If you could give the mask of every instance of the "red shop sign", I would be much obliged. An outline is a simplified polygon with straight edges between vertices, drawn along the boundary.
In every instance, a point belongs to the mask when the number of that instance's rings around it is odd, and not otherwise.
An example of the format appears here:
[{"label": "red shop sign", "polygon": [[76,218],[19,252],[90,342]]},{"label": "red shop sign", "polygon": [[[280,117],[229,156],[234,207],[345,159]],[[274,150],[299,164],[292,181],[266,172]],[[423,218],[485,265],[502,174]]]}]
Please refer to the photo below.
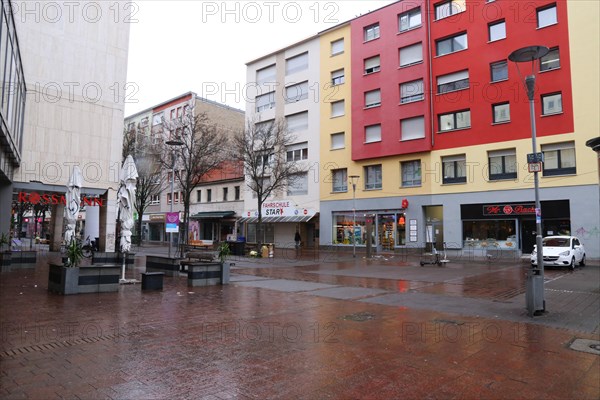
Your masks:
[{"label": "red shop sign", "polygon": [[530,203],[528,204],[517,204],[495,205],[483,205],[483,216],[492,216],[499,215],[497,216],[518,215],[535,215],[535,205]]}]

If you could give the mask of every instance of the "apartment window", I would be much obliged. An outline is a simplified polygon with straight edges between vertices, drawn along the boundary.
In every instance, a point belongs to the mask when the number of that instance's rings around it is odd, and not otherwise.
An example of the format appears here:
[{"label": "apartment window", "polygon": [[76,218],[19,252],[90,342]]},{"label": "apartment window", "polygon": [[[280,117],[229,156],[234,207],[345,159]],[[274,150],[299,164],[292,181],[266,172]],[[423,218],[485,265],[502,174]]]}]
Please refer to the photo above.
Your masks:
[{"label": "apartment window", "polygon": [[438,93],[440,94],[458,90],[465,89],[469,87],[469,74],[468,70],[465,70],[437,77],[437,83]]},{"label": "apartment window", "polygon": [[369,166],[364,167],[365,185],[365,190],[373,190],[382,189],[382,167],[380,163],[379,165],[375,165]]},{"label": "apartment window", "polygon": [[150,205],[155,205],[160,204],[160,195],[156,194],[155,195],[151,195],[150,200]]},{"label": "apartment window", "polygon": [[152,125],[154,126],[162,124],[162,121],[163,113],[161,113],[153,115],[152,121]]},{"label": "apartment window", "polygon": [[146,117],[141,120],[141,126],[143,127],[147,127],[149,124],[149,117]]},{"label": "apartment window", "polygon": [[346,133],[342,132],[340,133],[336,133],[331,135],[331,150],[334,150],[341,149],[345,148],[345,134]]},{"label": "apartment window", "polygon": [[425,121],[423,116],[415,117],[400,120],[401,140],[404,141],[408,140],[421,139],[425,137]]},{"label": "apartment window", "polygon": [[557,22],[557,13],[556,4],[546,7],[541,8],[537,10],[537,27],[540,28],[556,24]]},{"label": "apartment window", "polygon": [[271,109],[275,107],[275,92],[273,91],[256,97],[255,99],[256,105],[256,112],[260,112],[264,110]]},{"label": "apartment window", "polygon": [[308,195],[308,173],[300,173],[298,174],[294,174],[291,178],[288,186],[287,195]]},{"label": "apartment window", "polygon": [[465,11],[466,9],[465,0],[451,0],[435,5],[435,15],[436,21]]},{"label": "apartment window", "polygon": [[417,27],[421,25],[422,21],[421,12],[421,8],[416,8],[403,13],[398,16],[399,32],[403,32]]},{"label": "apartment window", "polygon": [[176,118],[176,109],[172,109],[170,112],[170,119],[173,120]]},{"label": "apartment window", "polygon": [[421,186],[421,164],[420,160],[401,162],[401,173],[402,181],[401,183],[402,187],[412,187]]},{"label": "apartment window", "polygon": [[437,56],[440,56],[462,50],[467,49],[468,45],[467,36],[466,32],[454,36],[436,41],[436,52]]},{"label": "apartment window", "polygon": [[399,63],[400,67],[405,67],[422,62],[423,60],[422,47],[422,43],[417,43],[412,45],[404,47],[399,50]]},{"label": "apartment window", "polygon": [[331,80],[332,86],[343,84],[345,81],[344,69],[340,69],[340,70],[333,71],[331,74]]},{"label": "apartment window", "polygon": [[364,30],[364,40],[365,42],[370,41],[376,39],[380,37],[380,28],[378,23],[365,27]]},{"label": "apartment window", "polygon": [[335,101],[331,103],[331,118],[336,117],[343,116],[345,113],[345,101],[343,100],[338,100],[340,101]]},{"label": "apartment window", "polygon": [[304,112],[298,113],[286,116],[285,118],[286,120],[287,132],[291,133],[308,130],[308,111]]},{"label": "apartment window", "polygon": [[172,200],[172,198],[171,193],[167,193],[167,204],[171,204]]},{"label": "apartment window", "polygon": [[470,110],[466,110],[464,111],[454,112],[452,113],[442,114],[438,116],[439,120],[439,131],[448,131],[452,130],[470,128]]},{"label": "apartment window", "polygon": [[492,151],[488,152],[489,172],[489,181],[495,180],[517,179],[517,170],[516,153],[515,149],[506,149],[508,150]]},{"label": "apartment window", "polygon": [[235,186],[234,189],[234,200],[240,200],[240,186]]},{"label": "apartment window", "polygon": [[174,195],[174,203],[179,203],[179,197],[180,199],[179,192],[175,192]]},{"label": "apartment window", "polygon": [[364,74],[366,75],[380,71],[380,56],[378,55],[364,60]]},{"label": "apartment window", "polygon": [[212,191],[211,189],[207,189],[206,191],[207,197],[206,201],[209,202],[213,201],[212,200]]},{"label": "apartment window", "polygon": [[365,108],[369,108],[376,107],[381,105],[381,96],[380,89],[376,89],[371,91],[365,92],[364,96],[365,100]]},{"label": "apartment window", "polygon": [[557,94],[542,95],[542,115],[548,115],[562,113],[563,109],[562,108],[562,93],[555,93]]},{"label": "apartment window", "polygon": [[381,125],[379,124],[375,124],[377,125],[373,125],[365,127],[365,142],[368,143],[377,142],[381,141]]},{"label": "apartment window", "polygon": [[299,161],[308,159],[308,142],[304,142],[302,143],[294,144],[287,147],[286,152],[286,161],[288,162]]},{"label": "apartment window", "polygon": [[267,82],[276,82],[276,65],[274,64],[267,67],[257,70],[256,75],[256,83],[259,84],[263,84]]},{"label": "apartment window", "polygon": [[196,193],[196,202],[199,203],[201,202],[201,190],[197,190]]},{"label": "apartment window", "polygon": [[506,60],[497,62],[490,64],[491,80],[493,82],[503,81],[508,79],[508,65]]},{"label": "apartment window", "polygon": [[424,99],[424,94],[423,79],[413,81],[404,83],[400,85],[400,103],[402,104],[422,100]]},{"label": "apartment window", "polygon": [[546,71],[560,68],[560,63],[559,48],[555,47],[549,50],[548,54],[540,59],[540,71]]},{"label": "apartment window", "polygon": [[509,122],[510,120],[510,108],[509,103],[502,103],[500,104],[495,104],[492,106],[493,110],[493,122],[496,123],[500,123]]},{"label": "apartment window", "polygon": [[348,183],[347,168],[337,169],[332,170],[332,192],[347,192],[348,188]]},{"label": "apartment window", "polygon": [[228,201],[228,189],[229,188],[225,187],[223,189],[223,202]]},{"label": "apartment window", "polygon": [[466,158],[464,154],[454,156],[442,157],[443,181],[444,184],[459,183],[466,183]]},{"label": "apartment window", "polygon": [[489,40],[490,42],[506,38],[506,25],[504,20],[500,21],[494,22],[488,25]]},{"label": "apartment window", "polygon": [[340,54],[344,52],[344,38],[331,42],[331,55],[334,56]]},{"label": "apartment window", "polygon": [[286,60],[286,76],[308,69],[308,51],[299,55],[290,58]]},{"label": "apartment window", "polygon": [[543,172],[543,176],[551,176],[572,174],[576,174],[576,162],[574,141],[569,142],[550,144],[541,146],[541,149],[544,155]]},{"label": "apartment window", "polygon": [[308,97],[308,82],[306,81],[297,84],[291,85],[286,87],[285,95],[286,103],[292,103],[307,99]]}]

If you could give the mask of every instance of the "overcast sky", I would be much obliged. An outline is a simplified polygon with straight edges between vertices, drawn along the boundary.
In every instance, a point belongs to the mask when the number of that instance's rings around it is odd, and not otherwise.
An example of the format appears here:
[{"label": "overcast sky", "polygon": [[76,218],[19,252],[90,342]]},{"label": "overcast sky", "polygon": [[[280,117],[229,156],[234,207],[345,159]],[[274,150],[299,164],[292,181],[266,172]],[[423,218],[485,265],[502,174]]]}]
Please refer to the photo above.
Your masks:
[{"label": "overcast sky", "polygon": [[189,91],[194,91],[200,96],[244,110],[243,88],[246,82],[246,63],[274,51],[292,44],[338,24],[393,2],[389,1],[309,1],[137,1],[132,9],[127,83],[129,89],[125,106],[125,115],[127,116]]}]

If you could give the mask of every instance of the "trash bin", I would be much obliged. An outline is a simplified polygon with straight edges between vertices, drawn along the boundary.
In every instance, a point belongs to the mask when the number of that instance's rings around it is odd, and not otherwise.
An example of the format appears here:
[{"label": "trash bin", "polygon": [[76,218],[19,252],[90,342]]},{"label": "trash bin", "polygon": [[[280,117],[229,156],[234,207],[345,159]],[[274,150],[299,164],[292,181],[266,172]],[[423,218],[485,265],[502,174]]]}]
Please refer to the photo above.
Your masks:
[{"label": "trash bin", "polygon": [[244,256],[245,252],[245,242],[242,242],[238,241],[236,242],[227,242],[231,251],[232,256],[233,255],[240,256]]}]

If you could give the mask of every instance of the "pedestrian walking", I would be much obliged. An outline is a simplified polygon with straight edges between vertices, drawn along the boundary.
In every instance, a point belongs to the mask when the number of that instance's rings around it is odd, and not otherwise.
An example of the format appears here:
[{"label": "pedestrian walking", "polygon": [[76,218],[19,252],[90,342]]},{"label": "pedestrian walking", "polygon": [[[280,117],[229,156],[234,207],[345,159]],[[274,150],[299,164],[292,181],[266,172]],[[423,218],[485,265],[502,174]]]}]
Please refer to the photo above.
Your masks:
[{"label": "pedestrian walking", "polygon": [[300,247],[301,242],[301,238],[300,234],[298,230],[296,230],[295,237],[294,236],[295,245],[296,249],[299,249]]}]

